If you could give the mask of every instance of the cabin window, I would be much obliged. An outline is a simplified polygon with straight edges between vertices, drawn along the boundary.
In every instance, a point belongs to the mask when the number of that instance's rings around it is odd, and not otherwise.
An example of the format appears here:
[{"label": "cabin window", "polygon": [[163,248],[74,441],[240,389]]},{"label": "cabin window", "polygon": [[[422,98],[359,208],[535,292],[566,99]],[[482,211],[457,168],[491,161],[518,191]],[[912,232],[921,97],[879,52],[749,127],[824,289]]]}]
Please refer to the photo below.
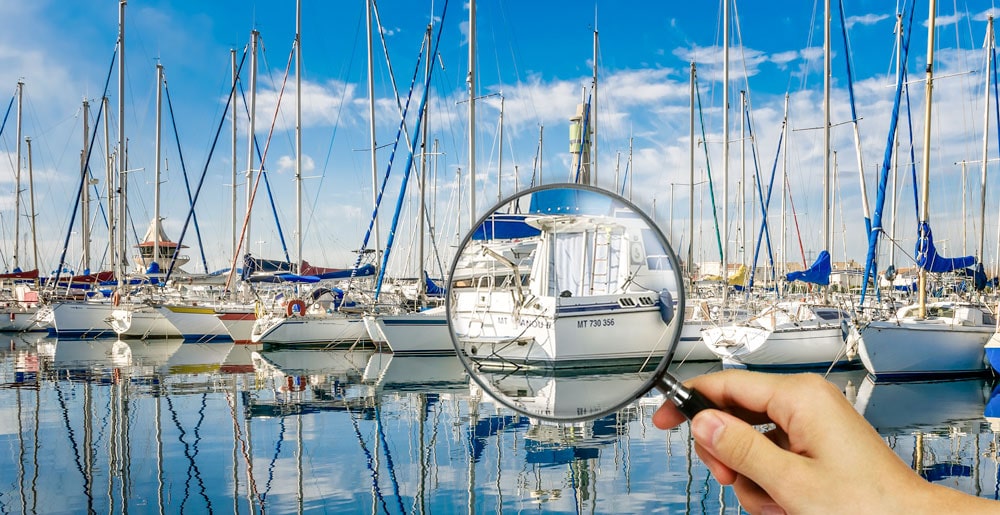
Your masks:
[{"label": "cabin window", "polygon": [[641,232],[646,257],[647,267],[651,270],[671,270],[671,266],[666,249],[663,246],[659,238],[653,230],[644,228]]}]

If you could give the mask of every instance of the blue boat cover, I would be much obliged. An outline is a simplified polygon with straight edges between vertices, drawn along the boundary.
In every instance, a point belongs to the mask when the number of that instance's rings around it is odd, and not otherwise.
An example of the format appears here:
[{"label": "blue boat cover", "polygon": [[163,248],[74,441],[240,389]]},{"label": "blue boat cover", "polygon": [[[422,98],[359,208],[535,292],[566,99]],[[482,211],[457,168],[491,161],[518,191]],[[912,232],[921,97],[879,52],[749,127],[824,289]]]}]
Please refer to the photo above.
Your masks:
[{"label": "blue boat cover", "polygon": [[786,280],[791,282],[796,280],[823,286],[829,285],[830,276],[832,271],[831,260],[831,256],[827,250],[822,250],[816,260],[810,268],[804,271],[789,272],[786,276]]},{"label": "blue boat cover", "polygon": [[471,239],[479,241],[497,239],[507,239],[526,238],[536,236],[540,234],[540,230],[525,223],[525,214],[505,214],[497,213],[486,219],[476,230]]},{"label": "blue boat cover", "polygon": [[542,190],[531,194],[529,212],[535,214],[576,214],[607,215],[611,214],[612,198],[602,193],[593,191],[567,187]]},{"label": "blue boat cover", "polygon": [[426,271],[423,272],[426,288],[426,295],[433,297],[443,297],[447,292],[446,288],[440,286],[433,281],[429,276]]},{"label": "blue boat cover", "polygon": [[968,256],[957,258],[945,258],[938,255],[933,240],[931,229],[928,222],[921,222],[918,226],[918,236],[915,248],[917,265],[928,272],[941,273],[953,271],[962,268],[972,267],[976,262],[975,256]]},{"label": "blue boat cover", "polygon": [[[337,279],[350,278],[352,275],[352,269],[343,269],[315,275],[320,279]],[[375,266],[369,263],[361,266],[357,268],[354,277],[360,277],[375,275]]]}]

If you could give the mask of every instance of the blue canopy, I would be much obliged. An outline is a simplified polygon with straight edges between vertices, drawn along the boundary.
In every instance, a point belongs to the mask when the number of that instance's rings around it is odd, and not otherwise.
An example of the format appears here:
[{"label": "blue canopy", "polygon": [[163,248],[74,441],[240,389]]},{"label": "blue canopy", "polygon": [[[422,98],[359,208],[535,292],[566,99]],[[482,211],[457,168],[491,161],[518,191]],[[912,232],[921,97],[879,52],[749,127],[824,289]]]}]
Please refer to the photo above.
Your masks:
[{"label": "blue canopy", "polygon": [[829,285],[829,282],[832,269],[830,255],[828,251],[822,250],[816,260],[810,268],[804,271],[789,272],[786,276],[786,280],[790,282],[796,280],[823,286]]},{"label": "blue canopy", "polygon": [[[337,279],[350,278],[352,275],[352,269],[344,269],[324,273],[316,274],[319,279]],[[356,277],[370,276],[375,274],[375,267],[371,264],[366,264],[356,269],[353,275]]]},{"label": "blue canopy", "polygon": [[443,297],[447,292],[446,288],[440,286],[433,281],[429,276],[426,271],[423,272],[426,288],[426,295],[433,297]]},{"label": "blue canopy", "polygon": [[304,283],[315,283],[320,281],[320,278],[316,276],[305,276],[289,273],[276,273],[278,274],[266,275],[257,275],[249,277],[248,281],[254,283],[277,283],[281,282]]},{"label": "blue canopy", "polygon": [[535,214],[575,214],[606,215],[610,214],[612,206],[612,199],[602,193],[593,191],[566,187],[541,190],[533,193],[530,200],[529,212]]},{"label": "blue canopy", "polygon": [[918,236],[915,248],[917,265],[927,271],[935,273],[943,273],[973,266],[976,262],[975,256],[968,256],[957,258],[945,258],[938,255],[933,240],[931,229],[928,222],[921,222],[918,227]]},{"label": "blue canopy", "polygon": [[540,234],[540,230],[525,223],[525,219],[526,215],[520,214],[502,214],[498,213],[493,215],[488,218],[478,227],[473,235],[472,240],[479,240],[504,239],[526,238],[536,236]]}]

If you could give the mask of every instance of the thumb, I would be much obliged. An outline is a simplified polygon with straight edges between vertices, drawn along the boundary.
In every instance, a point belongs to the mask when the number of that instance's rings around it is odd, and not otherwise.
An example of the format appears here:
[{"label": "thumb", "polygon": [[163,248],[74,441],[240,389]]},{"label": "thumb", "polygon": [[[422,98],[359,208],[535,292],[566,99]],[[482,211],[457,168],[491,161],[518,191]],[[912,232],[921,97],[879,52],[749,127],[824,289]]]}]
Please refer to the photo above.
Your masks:
[{"label": "thumb", "polygon": [[707,463],[718,480],[724,484],[730,484],[736,480],[734,472],[751,480],[766,490],[776,476],[776,471],[783,471],[782,478],[792,473],[800,457],[779,447],[766,436],[742,420],[722,411],[714,410],[703,410],[691,422],[691,429],[696,441],[717,463]]}]

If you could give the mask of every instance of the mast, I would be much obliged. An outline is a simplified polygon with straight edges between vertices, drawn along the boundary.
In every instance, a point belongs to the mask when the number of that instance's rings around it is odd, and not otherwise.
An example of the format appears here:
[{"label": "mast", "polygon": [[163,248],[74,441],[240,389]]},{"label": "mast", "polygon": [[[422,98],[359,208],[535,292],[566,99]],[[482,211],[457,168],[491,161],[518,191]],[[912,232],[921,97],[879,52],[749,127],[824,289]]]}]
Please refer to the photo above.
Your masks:
[{"label": "mast", "polygon": [[787,271],[786,226],[787,169],[788,157],[787,153],[788,143],[788,118],[789,94],[786,92],[784,104],[784,120],[782,129],[783,133],[782,138],[785,146],[782,152],[782,185],[781,208],[781,225],[780,229],[781,233],[781,268],[780,270],[783,276]]},{"label": "mast", "polygon": [[380,237],[379,222],[377,214],[378,194],[378,180],[375,131],[374,84],[373,72],[374,74],[372,20],[373,0],[366,0],[366,8],[368,57],[367,64],[368,79],[369,121],[370,163],[371,168],[372,186],[373,225],[375,241],[375,264],[381,263],[379,258],[381,241]]},{"label": "mast", "polygon": [[[893,168],[891,196],[891,200],[892,216],[890,224],[890,241],[896,241],[897,201],[897,184],[899,163],[898,140],[898,135],[893,130],[893,139],[892,164]],[[902,61],[901,57],[902,47],[902,26],[903,18],[901,13],[897,13],[896,38],[896,76],[898,84],[902,73]],[[895,262],[895,253],[896,249],[894,244],[889,244],[889,266],[894,268]]]},{"label": "mast", "polygon": [[104,126],[104,135],[106,163],[106,182],[108,209],[108,243],[109,247],[108,252],[109,259],[112,261],[111,266],[113,271],[117,272],[117,268],[114,263],[116,256],[116,239],[115,235],[116,213],[114,208],[115,186],[114,158],[111,149],[109,111],[109,98],[105,95],[102,99],[102,103]]},{"label": "mast", "polygon": [[746,112],[747,106],[745,90],[740,90],[740,104],[741,108],[740,121],[740,172],[741,176],[740,181],[739,196],[740,216],[739,245],[740,261],[741,265],[746,265],[748,261],[747,256],[747,242],[746,213],[747,209],[746,200],[746,158],[745,154],[746,146]]},{"label": "mast", "polygon": [[153,223],[154,235],[153,262],[160,266],[160,246],[161,242],[160,237],[161,203],[161,130],[163,75],[163,65],[158,62],[156,66],[157,76],[156,105],[155,150],[154,181],[154,204]]},{"label": "mast", "polygon": [[238,225],[239,221],[237,217],[238,187],[237,183],[238,177],[237,144],[237,91],[235,86],[238,79],[237,70],[236,53],[235,49],[230,49],[232,81],[233,85],[231,103],[232,107],[231,112],[231,184],[232,188],[231,195],[231,219],[232,225],[231,232],[231,257],[235,261],[238,251],[239,234]]},{"label": "mast", "polygon": [[251,55],[249,112],[248,133],[247,168],[245,176],[246,182],[246,215],[244,239],[246,243],[246,249],[245,254],[250,254],[250,240],[252,217],[252,204],[254,180],[255,151],[255,122],[257,75],[257,58],[259,33],[256,29],[251,34]]},{"label": "mast", "polygon": [[[931,126],[933,82],[933,66],[935,34],[936,0],[929,0],[928,30],[928,40],[926,74],[925,106],[925,115],[922,157],[922,174],[921,215],[920,219],[921,225],[929,222],[929,187]],[[927,271],[922,267],[918,267],[918,299],[919,309],[918,316],[922,319],[926,317],[926,295]]]},{"label": "mast", "polygon": [[590,124],[593,128],[593,132],[591,149],[592,165],[592,172],[591,185],[598,186],[598,157],[597,153],[598,145],[597,117],[598,109],[598,44],[597,14],[596,3],[595,5],[595,18],[593,36],[593,70],[592,87],[593,99],[591,107],[591,117]]},{"label": "mast", "polygon": [[118,243],[118,254],[115,258],[114,268],[119,290],[123,288],[126,271],[126,252],[127,232],[124,227],[127,219],[127,209],[126,200],[128,183],[126,173],[125,140],[125,121],[124,106],[125,84],[125,11],[127,0],[120,0],[119,11],[119,56],[118,79],[119,84],[118,113],[118,153],[117,162],[118,188],[118,223],[116,235]]},{"label": "mast", "polygon": [[91,256],[90,255],[90,204],[89,189],[90,183],[86,159],[89,146],[89,104],[88,100],[84,99],[82,108],[83,122],[83,146],[81,152],[81,172],[84,186],[82,190],[80,199],[82,210],[81,224],[83,260],[83,267],[85,271],[90,269]]},{"label": "mast", "polygon": [[[985,98],[983,144],[982,169],[980,207],[980,229],[979,233],[977,262],[982,263],[985,256],[984,241],[985,225],[986,190],[988,155],[988,146],[990,103],[989,87],[991,79],[993,75],[993,60],[987,56],[986,91]],[[988,18],[986,42],[987,55],[991,56],[994,43],[993,24],[994,20],[992,14]],[[963,189],[963,199],[965,198]]]},{"label": "mast", "polygon": [[[831,146],[830,142],[831,120],[831,108],[830,104],[831,94],[831,77],[832,71],[831,38],[830,32],[831,24],[830,0],[825,0],[824,25],[824,121],[823,129],[824,141],[823,209],[823,249],[829,252],[832,248],[831,229],[831,211],[830,207],[831,193],[831,177],[830,158]],[[823,292],[823,300],[825,304],[828,300],[829,287],[824,287]]]},{"label": "mast", "polygon": [[[501,202],[503,198],[502,193],[502,185],[503,141],[504,143],[503,135],[504,97],[501,91],[500,96],[499,130],[498,140],[499,139],[498,165],[497,188],[498,195],[497,198],[497,203]],[[516,174],[515,176],[515,183],[516,181]]]},{"label": "mast", "polygon": [[[427,283],[424,277],[425,246],[425,230],[426,204],[425,200],[426,194],[426,179],[428,171],[427,155],[428,114],[429,107],[425,104],[422,119],[423,128],[421,132],[421,164],[419,188],[420,199],[418,209],[418,268],[417,273],[419,277],[418,286],[418,302],[423,302],[426,291]],[[429,55],[432,50],[431,38],[433,25],[428,22],[424,43],[428,53],[428,57],[425,62],[425,83],[430,75],[432,63],[435,57]]]},{"label": "mast", "polygon": [[[830,106],[831,84],[831,38],[830,31],[831,23],[830,0],[825,0],[824,23],[824,123],[823,127],[824,149],[823,201],[823,249],[829,251],[832,246],[830,230],[831,225],[830,207],[831,185],[830,151],[831,147],[830,140],[831,110]],[[825,297],[827,289],[824,289]]]},{"label": "mast", "polygon": [[[695,131],[695,97],[696,65],[693,60],[690,64],[690,95],[689,160],[689,233],[689,237],[687,257],[686,261],[689,280],[693,279],[694,268],[693,261],[694,208],[695,148],[695,140],[696,136]],[[630,160],[631,158],[631,138],[630,140]]]},{"label": "mast", "polygon": [[728,226],[729,188],[729,44],[730,0],[724,0],[723,17],[723,61],[723,157],[723,220],[722,224],[723,232],[721,274],[723,286],[723,301],[728,297]]},{"label": "mast", "polygon": [[15,204],[14,219],[15,217],[13,264],[14,270],[19,270],[20,227],[21,171],[21,152],[22,130],[22,104],[24,80],[19,80],[17,84],[17,98],[18,100],[16,132],[16,157],[15,180]]},{"label": "mast", "polygon": [[476,220],[476,156],[475,127],[475,98],[476,48],[476,0],[470,0],[469,15],[469,46],[468,65],[469,69],[467,78],[468,94],[468,156],[469,195],[470,229]]},{"label": "mast", "polygon": [[30,225],[32,236],[33,258],[32,264],[36,270],[40,269],[38,262],[38,247],[37,242],[36,219],[35,202],[33,182],[33,168],[31,144],[31,139],[29,136],[25,141],[27,149],[28,171],[29,193]]},{"label": "mast", "polygon": [[295,65],[296,85],[296,117],[295,140],[296,153],[295,166],[296,200],[295,262],[294,267],[297,273],[301,273],[303,260],[302,255],[302,161],[302,138],[301,105],[302,99],[301,91],[302,59],[301,32],[301,0],[297,0],[296,5],[296,33],[295,37],[296,59]]}]

